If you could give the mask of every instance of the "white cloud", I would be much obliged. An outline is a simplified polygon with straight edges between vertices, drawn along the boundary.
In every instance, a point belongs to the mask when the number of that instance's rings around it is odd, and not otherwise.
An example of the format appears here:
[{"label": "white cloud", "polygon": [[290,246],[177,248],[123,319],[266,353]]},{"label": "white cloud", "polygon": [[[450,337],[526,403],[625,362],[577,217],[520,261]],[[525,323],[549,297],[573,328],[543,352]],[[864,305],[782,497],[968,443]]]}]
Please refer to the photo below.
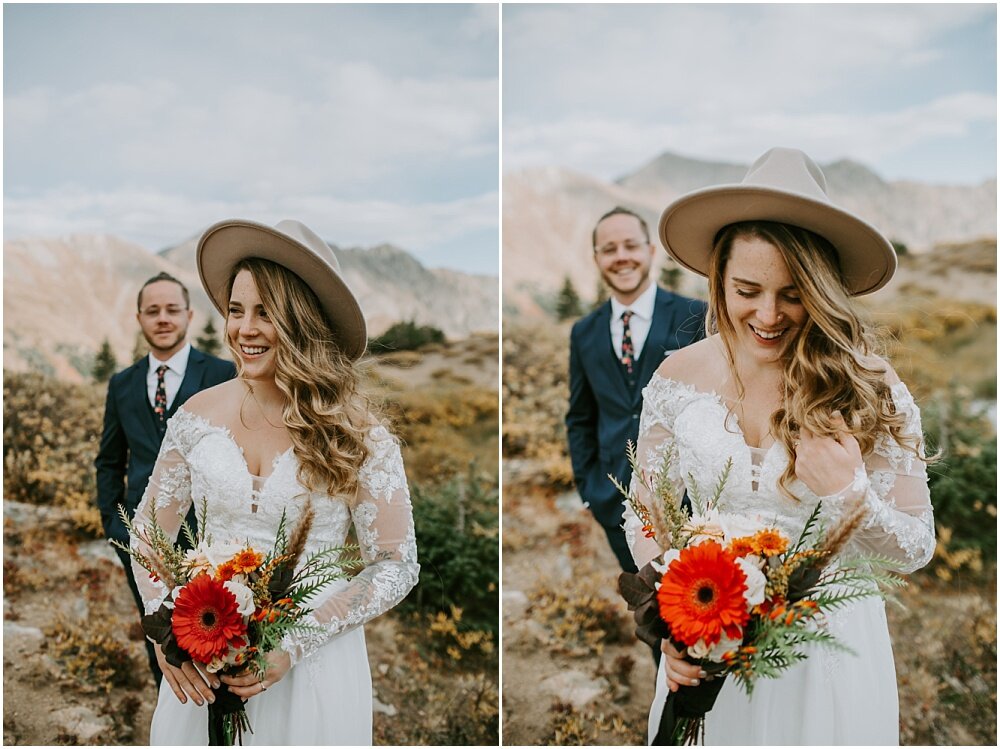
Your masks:
[{"label": "white cloud", "polygon": [[[440,245],[497,227],[498,194],[493,192],[445,202],[401,203],[376,200],[346,200],[319,194],[287,194],[275,200],[234,200],[202,201],[184,195],[147,191],[97,192],[79,187],[66,187],[35,197],[6,197],[4,203],[4,234],[7,239],[31,236],[56,236],[74,233],[110,233],[136,242],[154,251],[189,238],[211,224],[224,218],[241,217],[272,224],[287,218],[298,218],[330,241],[341,246],[368,246],[388,242],[413,253],[417,258],[427,258]],[[483,268],[495,265],[496,243],[478,248],[470,239],[469,252],[481,254],[487,262],[473,263]],[[470,265],[461,257],[448,265],[459,268]]]},{"label": "white cloud", "polygon": [[[996,122],[996,92],[970,85],[968,71],[957,66],[953,36],[983,22],[995,22],[995,7],[983,5],[632,5],[506,6],[504,12],[504,170],[555,163],[612,179],[667,150],[710,159],[746,162],[777,142],[804,147],[819,158],[849,156],[868,160],[873,166],[908,147],[943,148],[937,138],[969,135]],[[978,59],[991,57],[985,47]],[[976,68],[977,82],[985,76]]]},{"label": "white cloud", "polygon": [[639,167],[663,151],[670,150],[711,160],[725,160],[746,163],[776,144],[800,147],[821,161],[849,156],[871,164],[937,137],[966,135],[975,125],[996,121],[997,97],[967,91],[938,98],[923,104],[887,112],[813,112],[797,113],[766,109],[742,113],[738,119],[690,120],[667,125],[632,119],[594,118],[566,119],[535,124],[523,120],[504,124],[504,171],[549,164],[566,165],[610,179]]},{"label": "white cloud", "polygon": [[429,175],[434,159],[455,161],[496,151],[497,87],[495,79],[467,78],[394,78],[365,63],[346,63],[330,67],[321,96],[268,89],[257,83],[222,86],[211,99],[198,100],[170,81],[152,80],[140,84],[100,83],[63,98],[50,89],[35,89],[5,98],[5,143],[14,165],[43,165],[79,182],[91,178],[93,157],[99,151],[102,164],[116,168],[119,180],[186,184],[195,189],[209,184],[242,194],[258,191],[338,190],[424,164]]}]

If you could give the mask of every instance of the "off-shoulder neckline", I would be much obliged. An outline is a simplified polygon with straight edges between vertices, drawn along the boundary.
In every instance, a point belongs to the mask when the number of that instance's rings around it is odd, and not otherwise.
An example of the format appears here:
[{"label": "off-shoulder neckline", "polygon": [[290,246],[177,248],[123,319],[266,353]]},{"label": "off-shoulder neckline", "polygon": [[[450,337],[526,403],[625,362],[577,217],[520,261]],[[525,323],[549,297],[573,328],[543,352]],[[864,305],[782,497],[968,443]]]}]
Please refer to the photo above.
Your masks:
[{"label": "off-shoulder neckline", "polygon": [[259,479],[262,483],[261,489],[275,473],[279,465],[289,453],[293,452],[294,446],[290,446],[273,457],[270,463],[271,467],[271,472],[265,476],[252,473],[246,460],[245,450],[236,439],[228,427],[214,423],[202,415],[189,410],[181,406],[171,419],[176,419],[179,415],[183,414],[199,423],[204,427],[212,431],[218,432],[225,436],[229,442],[235,446],[239,452],[245,473],[252,479]]},{"label": "off-shoulder neckline", "polygon": [[[668,386],[672,385],[687,392],[691,396],[701,396],[712,400],[729,414],[733,413],[720,394],[713,390],[709,391],[700,390],[694,385],[670,377],[666,377],[655,371],[650,383],[651,385],[657,379]],[[766,457],[780,442],[776,440],[766,447],[760,447],[751,445],[747,442],[745,434],[738,418],[735,418],[735,433],[739,438],[740,442],[753,454]],[[913,398],[904,382],[900,380],[890,386],[890,391],[897,406],[906,405],[913,402]]]},{"label": "off-shoulder neckline", "polygon": [[[651,384],[653,379],[657,379],[669,385],[673,385],[687,391],[692,395],[699,395],[714,398],[724,405],[722,396],[714,390],[707,391],[698,389],[695,385],[670,377],[665,376],[656,371],[650,381]],[[889,386],[894,399],[896,399],[901,396],[909,396],[912,400],[912,395],[909,390],[904,381],[900,380]]]}]

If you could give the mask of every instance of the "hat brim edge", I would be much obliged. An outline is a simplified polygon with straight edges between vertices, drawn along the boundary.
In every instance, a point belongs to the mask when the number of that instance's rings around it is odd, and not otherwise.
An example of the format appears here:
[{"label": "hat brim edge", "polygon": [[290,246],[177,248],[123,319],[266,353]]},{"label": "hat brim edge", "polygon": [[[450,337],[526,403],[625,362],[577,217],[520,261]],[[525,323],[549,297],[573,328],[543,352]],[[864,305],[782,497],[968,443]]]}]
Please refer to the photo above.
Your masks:
[{"label": "hat brim edge", "polygon": [[664,248],[679,264],[697,274],[707,276],[708,262],[715,236],[724,226],[742,221],[765,220],[789,224],[812,231],[830,241],[837,249],[850,294],[857,296],[871,293],[883,287],[895,272],[897,261],[891,243],[874,227],[850,213],[829,203],[780,190],[736,184],[707,188],[690,193],[672,202],[662,213],[659,225],[659,237]]},{"label": "hat brim edge", "polygon": [[[364,355],[367,345],[367,326],[359,304],[344,280],[330,265],[324,262],[305,246],[270,226],[247,220],[224,220],[208,228],[202,236],[197,247],[196,258],[200,278],[204,289],[220,314],[227,318],[228,301],[226,294],[231,269],[242,259],[257,257],[282,265],[300,277],[316,294],[344,354],[354,361]],[[333,286],[333,294],[319,292],[312,280],[318,273]],[[289,254],[289,248],[296,251]]]}]

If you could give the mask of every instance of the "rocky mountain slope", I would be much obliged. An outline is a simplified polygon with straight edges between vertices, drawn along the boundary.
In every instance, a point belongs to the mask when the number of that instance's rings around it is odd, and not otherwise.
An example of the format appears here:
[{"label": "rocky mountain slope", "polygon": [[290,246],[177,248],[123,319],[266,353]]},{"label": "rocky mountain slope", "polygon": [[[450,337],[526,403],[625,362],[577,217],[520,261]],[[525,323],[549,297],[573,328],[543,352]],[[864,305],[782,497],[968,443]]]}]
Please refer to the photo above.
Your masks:
[{"label": "rocky mountain slope", "polygon": [[[591,233],[595,219],[615,205],[626,205],[644,216],[654,234],[661,210],[674,198],[688,191],[715,184],[739,183],[749,165],[704,161],[666,153],[613,183],[557,167],[531,169],[505,174],[503,188],[503,289],[505,314],[540,315],[568,275],[580,295],[587,301],[596,295],[597,273],[590,259]],[[902,181],[889,183],[864,165],[846,159],[823,165],[832,199],[871,221],[893,240],[904,243],[914,254],[927,253],[938,245],[996,239],[996,180],[976,185],[934,185]],[[682,290],[697,294],[701,282],[692,277],[683,280]],[[667,260],[665,254],[657,254],[657,272]]]},{"label": "rocky mountain slope", "polygon": [[[219,331],[223,322],[201,289],[195,264],[195,239],[155,254],[137,245],[109,235],[72,235],[64,237],[16,240],[4,242],[4,368],[43,371],[69,381],[83,380],[103,339],[109,339],[121,366],[130,361],[138,331],[135,315],[136,294],[144,280],[164,270],[183,281],[190,289],[195,316],[192,329],[195,338],[211,315]],[[377,335],[397,321],[410,320],[439,327],[451,338],[463,338],[471,333],[498,330],[498,285],[497,278],[426,268],[405,251],[386,245],[368,249],[336,249],[346,278],[358,296],[372,335]]]}]

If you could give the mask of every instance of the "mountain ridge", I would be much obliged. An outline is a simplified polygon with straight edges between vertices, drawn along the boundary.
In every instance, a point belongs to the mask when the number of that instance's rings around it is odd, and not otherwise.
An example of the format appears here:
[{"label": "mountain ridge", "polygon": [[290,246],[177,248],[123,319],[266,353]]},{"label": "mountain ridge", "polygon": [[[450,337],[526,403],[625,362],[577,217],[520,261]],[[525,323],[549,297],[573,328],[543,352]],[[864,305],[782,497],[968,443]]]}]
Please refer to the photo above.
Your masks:
[{"label": "mountain ridge", "polygon": [[[175,276],[188,287],[195,316],[188,335],[192,341],[199,336],[207,320],[212,318],[219,332],[225,325],[202,290],[195,264],[196,236],[155,253],[112,234],[73,233],[59,237],[17,239],[4,242],[4,368],[17,371],[36,370],[76,383],[89,377],[89,365],[104,338],[109,340],[119,363],[130,363],[139,328],[135,318],[136,294],[144,281],[162,271]],[[460,339],[474,333],[498,331],[499,290],[497,277],[426,268],[406,251],[386,244],[370,248],[335,249],[345,278],[359,300],[372,337],[378,335],[394,323],[407,320],[440,328],[450,339]]]},{"label": "mountain ridge", "polygon": [[[669,202],[689,191],[713,185],[740,183],[750,165],[721,161],[708,161],[665,151],[642,166],[611,181],[562,167],[544,166],[506,172],[503,181],[503,293],[505,314],[534,316],[546,314],[565,278],[569,278],[585,303],[595,298],[599,279],[591,257],[591,234],[595,220],[618,204],[634,209],[648,223],[653,244],[660,247],[656,234],[660,214]],[[917,254],[931,251],[936,245],[996,239],[996,179],[973,185],[933,185],[911,181],[888,181],[857,159],[843,158],[822,165],[832,201],[874,224],[890,238]],[[702,280],[684,270],[681,291],[697,294]],[[669,261],[664,251],[654,255],[654,276]]]}]

